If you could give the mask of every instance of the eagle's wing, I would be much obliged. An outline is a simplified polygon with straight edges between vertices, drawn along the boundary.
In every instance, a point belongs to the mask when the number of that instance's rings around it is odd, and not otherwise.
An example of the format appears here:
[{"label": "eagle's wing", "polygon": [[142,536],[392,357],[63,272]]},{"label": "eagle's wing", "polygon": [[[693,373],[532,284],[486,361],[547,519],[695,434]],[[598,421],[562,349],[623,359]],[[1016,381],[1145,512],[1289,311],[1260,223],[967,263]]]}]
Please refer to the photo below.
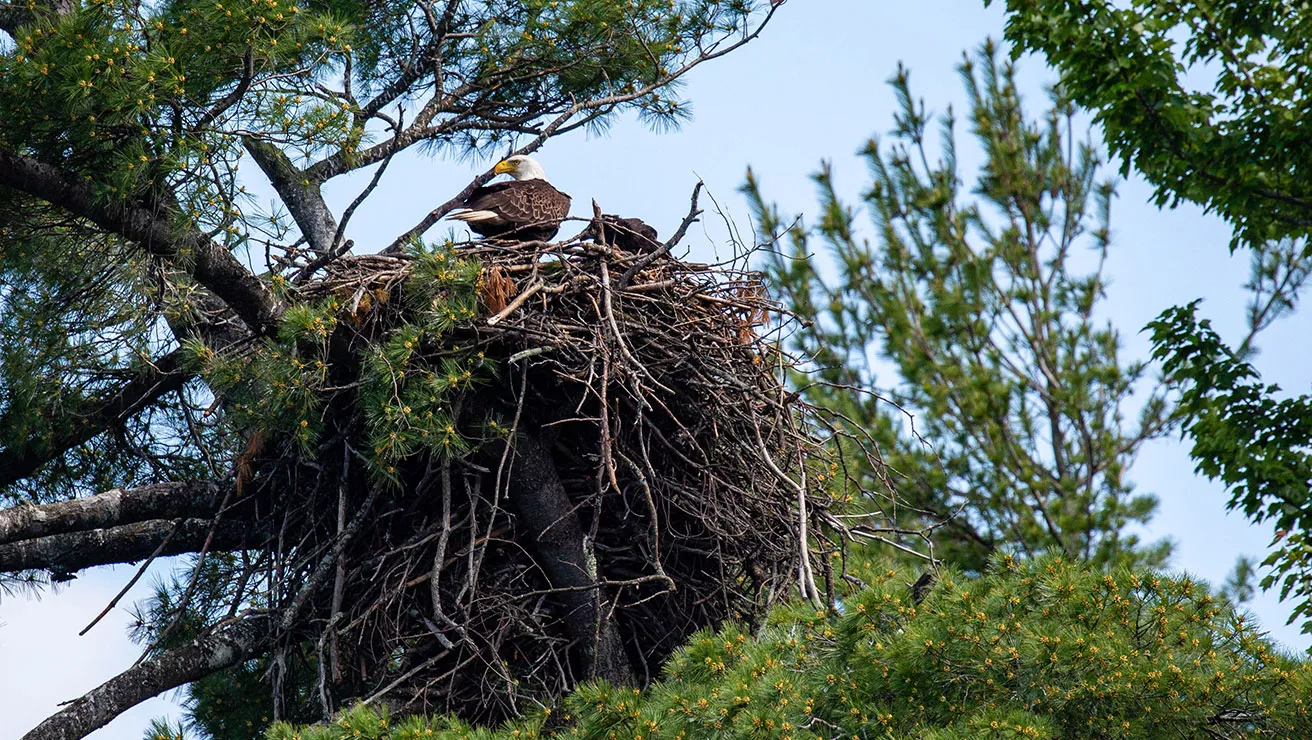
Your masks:
[{"label": "eagle's wing", "polygon": [[524,186],[528,181],[516,181],[515,180],[483,186],[475,190],[465,202],[464,207],[476,211],[493,211],[500,217],[500,221],[510,224],[520,224],[532,222],[534,218],[531,195]]},{"label": "eagle's wing", "polygon": [[531,179],[497,183],[477,188],[462,205],[465,212],[449,216],[470,223],[472,228],[484,235],[496,235],[513,232],[530,239],[547,239],[555,234],[561,221],[569,214],[570,197],[542,179]]}]

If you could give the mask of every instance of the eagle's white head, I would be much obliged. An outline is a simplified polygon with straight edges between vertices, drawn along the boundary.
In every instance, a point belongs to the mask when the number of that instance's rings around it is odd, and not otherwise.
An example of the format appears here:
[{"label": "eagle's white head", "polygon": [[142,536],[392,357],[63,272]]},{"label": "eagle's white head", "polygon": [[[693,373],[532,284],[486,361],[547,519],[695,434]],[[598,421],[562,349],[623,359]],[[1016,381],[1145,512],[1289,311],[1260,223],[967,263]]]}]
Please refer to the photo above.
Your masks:
[{"label": "eagle's white head", "polygon": [[546,179],[545,174],[540,164],[535,160],[525,155],[514,155],[498,163],[493,170],[494,174],[510,174],[515,180]]}]

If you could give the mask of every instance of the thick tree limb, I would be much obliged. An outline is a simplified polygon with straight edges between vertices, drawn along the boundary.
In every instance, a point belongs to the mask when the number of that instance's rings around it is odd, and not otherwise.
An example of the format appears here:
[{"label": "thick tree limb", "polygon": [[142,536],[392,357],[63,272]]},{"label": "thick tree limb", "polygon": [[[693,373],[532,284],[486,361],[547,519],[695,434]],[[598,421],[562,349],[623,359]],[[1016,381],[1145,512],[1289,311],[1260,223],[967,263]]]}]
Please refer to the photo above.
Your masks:
[{"label": "thick tree limb", "polygon": [[94,529],[112,528],[152,520],[213,517],[231,485],[204,480],[162,483],[131,489],[114,489],[88,497],[37,506],[22,505],[0,511],[0,547],[17,542]]},{"label": "thick tree limb", "polygon": [[55,417],[51,435],[47,438],[29,438],[21,445],[0,449],[0,486],[7,486],[32,474],[47,463],[113,426],[120,424],[167,393],[181,389],[192,374],[183,370],[181,350],[175,350],[142,369],[135,377],[104,397],[89,404],[91,408],[84,412]]},{"label": "thick tree limb", "polygon": [[275,146],[253,137],[247,137],[244,141],[245,148],[268,178],[278,193],[301,232],[313,250],[320,255],[330,254],[336,246],[337,223],[322,196],[319,180],[311,179],[302,171],[293,165],[289,158]]},{"label": "thick tree limb", "polygon": [[269,631],[252,618],[247,618],[206,637],[199,638],[181,647],[166,651],[123,672],[74,701],[23,736],[22,740],[76,740],[107,724],[125,710],[159,694],[194,681],[240,662],[267,648]]},{"label": "thick tree limb", "polygon": [[614,622],[599,613],[597,596],[598,578],[585,547],[585,535],[548,451],[534,432],[516,437],[514,452],[515,460],[510,472],[509,501],[536,548],[536,561],[546,574],[564,608],[566,629],[584,657],[584,675],[604,678],[617,685],[632,684],[632,670]]},{"label": "thick tree limb", "polygon": [[167,556],[199,551],[214,527],[213,549],[236,549],[252,539],[249,524],[237,522],[221,522],[216,526],[211,519],[191,518],[177,522],[169,520],[150,520],[106,528],[63,533],[0,545],[0,572],[13,572],[32,569],[49,569],[59,578],[89,567],[138,561],[151,556],[168,539],[159,556]]},{"label": "thick tree limb", "polygon": [[261,281],[224,247],[198,231],[179,229],[171,220],[172,214],[166,209],[160,212],[135,204],[107,203],[95,197],[92,187],[53,165],[0,148],[0,184],[39,197],[103,228],[133,241],[150,254],[169,260],[219,297],[255,332],[263,334],[273,330],[283,307]]}]

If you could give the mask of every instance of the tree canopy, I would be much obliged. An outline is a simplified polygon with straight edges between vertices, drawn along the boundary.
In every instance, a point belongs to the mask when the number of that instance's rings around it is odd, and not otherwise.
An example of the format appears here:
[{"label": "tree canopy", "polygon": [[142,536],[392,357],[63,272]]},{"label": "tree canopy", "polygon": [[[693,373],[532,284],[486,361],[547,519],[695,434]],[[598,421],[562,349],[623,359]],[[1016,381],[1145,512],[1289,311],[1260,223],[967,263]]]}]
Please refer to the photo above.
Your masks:
[{"label": "tree canopy", "polygon": [[369,707],[357,708],[318,728],[274,727],[269,740],[406,740],[460,738],[804,738],[884,736],[928,740],[1134,738],[1303,736],[1312,730],[1307,697],[1312,688],[1312,666],[1281,654],[1255,630],[1253,624],[1192,580],[1115,567],[1100,574],[1075,561],[1052,557],[1023,562],[1005,556],[976,578],[949,571],[918,601],[907,587],[911,573],[867,563],[864,584],[844,597],[841,612],[819,613],[802,606],[779,609],[759,634],[734,626],[698,634],[667,665],[665,679],[643,693],[597,683],[583,686],[559,707],[496,730],[477,730],[449,718],[387,718]]},{"label": "tree canopy", "polygon": [[1304,631],[1312,631],[1312,573],[1303,540],[1312,507],[1312,480],[1305,452],[1312,443],[1312,428],[1307,421],[1308,395],[1286,398],[1277,385],[1260,382],[1254,356],[1260,332],[1295,309],[1312,271],[1312,207],[1305,170],[1309,140],[1304,129],[1309,96],[1307,49],[1308,7],[1284,3],[1141,2],[1009,0],[1007,34],[1015,53],[1038,52],[1059,72],[1062,90],[1094,116],[1113,155],[1153,185],[1159,205],[1191,201],[1222,217],[1233,229],[1232,249],[1245,248],[1252,253],[1248,336],[1228,346],[1192,306],[1166,311],[1152,326],[1156,351],[1185,395],[1186,425],[1199,471],[1232,487],[1230,505],[1256,520],[1276,523],[1278,541],[1264,563],[1274,568],[1263,584],[1280,584],[1281,594],[1298,598],[1290,621],[1302,617]]},{"label": "tree canopy", "polygon": [[[734,0],[448,0],[409,2],[226,0],[0,2],[0,500],[0,586],[38,588],[98,565],[194,555],[139,613],[143,660],[55,714],[26,737],[81,737],[144,698],[190,683],[193,715],[222,737],[222,701],[240,700],[255,719],[326,717],[345,701],[411,687],[468,716],[494,717],[595,675],[634,680],[700,626],[762,610],[802,574],[814,600],[824,578],[809,571],[807,502],[818,486],[785,487],[807,465],[788,446],[808,443],[791,400],[777,388],[755,331],[765,302],[744,270],[683,270],[662,259],[697,217],[697,207],[659,255],[622,254],[601,235],[459,253],[422,235],[492,174],[490,168],[414,224],[398,224],[381,255],[352,255],[351,217],[399,157],[427,155],[453,162],[535,151],[553,138],[631,113],[655,127],[677,125],[688,108],[678,89],[684,74],[757,38],[778,5]],[[752,487],[759,505],[729,512],[766,525],[757,540],[720,529],[730,521],[694,510]],[[705,401],[710,374],[736,376],[737,414],[718,426],[697,415],[723,407]],[[667,283],[677,289],[703,331],[688,333],[689,316],[624,310],[657,299]],[[325,185],[361,170],[360,189],[345,206],[324,200]],[[664,332],[678,323],[680,343],[628,345],[627,331]],[[251,197],[252,177],[273,190],[271,205]],[[664,453],[717,461],[672,468]],[[615,622],[629,607],[649,610],[621,630]]]}]

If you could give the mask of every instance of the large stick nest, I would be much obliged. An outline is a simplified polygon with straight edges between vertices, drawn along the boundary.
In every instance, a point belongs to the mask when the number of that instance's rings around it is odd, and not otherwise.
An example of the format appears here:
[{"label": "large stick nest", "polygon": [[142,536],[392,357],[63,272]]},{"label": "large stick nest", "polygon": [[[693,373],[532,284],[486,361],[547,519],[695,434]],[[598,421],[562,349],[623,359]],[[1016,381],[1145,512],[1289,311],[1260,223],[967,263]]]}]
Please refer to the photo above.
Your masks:
[{"label": "large stick nest", "polygon": [[[250,570],[266,583],[269,606],[296,618],[275,620],[279,656],[271,662],[276,686],[318,683],[317,696],[279,696],[286,716],[294,703],[329,709],[350,698],[379,697],[403,711],[450,711],[485,722],[511,716],[594,675],[641,684],[653,678],[666,657],[694,631],[732,619],[750,622],[798,588],[817,601],[832,593],[831,542],[817,535],[832,493],[820,493],[833,471],[813,412],[782,384],[788,362],[769,338],[781,315],[743,259],[720,265],[693,264],[668,257],[653,260],[577,239],[563,244],[471,244],[457,254],[481,266],[479,315],[424,345],[413,361],[438,369],[451,354],[476,351],[499,362],[499,370],[452,402],[452,424],[475,444],[462,454],[420,451],[401,460],[388,481],[368,469],[356,381],[362,353],[407,320],[413,256],[347,256],[331,265],[323,278],[298,288],[299,301],[335,296],[344,308],[330,340],[332,398],[323,408],[325,430],[313,455],[284,440],[255,440],[237,469],[250,504],[260,510],[264,540]],[[487,419],[498,420],[502,435],[488,434]]]}]

